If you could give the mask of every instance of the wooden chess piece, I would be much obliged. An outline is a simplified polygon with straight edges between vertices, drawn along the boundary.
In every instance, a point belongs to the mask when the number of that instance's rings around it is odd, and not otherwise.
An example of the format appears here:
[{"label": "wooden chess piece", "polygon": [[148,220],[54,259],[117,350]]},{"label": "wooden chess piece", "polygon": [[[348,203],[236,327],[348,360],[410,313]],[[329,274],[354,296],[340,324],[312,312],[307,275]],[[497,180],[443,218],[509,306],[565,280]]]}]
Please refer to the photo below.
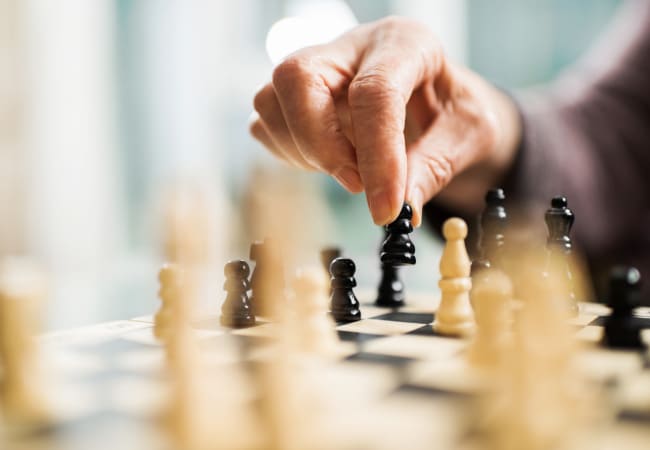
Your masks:
[{"label": "wooden chess piece", "polygon": [[248,279],[250,272],[249,266],[245,261],[235,260],[227,263],[224,268],[224,274],[226,279],[222,288],[228,293],[222,307],[221,323],[223,326],[235,328],[246,327],[254,325],[256,321],[249,304],[248,291],[250,287]]},{"label": "wooden chess piece", "polygon": [[322,278],[319,271],[313,270],[306,270],[297,272],[292,283],[294,295],[293,303],[295,308],[298,335],[296,341],[301,351],[325,355],[333,353],[337,347],[338,339],[335,329],[335,324],[331,317],[327,315],[328,304],[327,287]]},{"label": "wooden chess piece", "polygon": [[[564,298],[563,299],[570,314],[575,317],[578,313],[578,306],[575,294],[575,290],[573,276],[571,268],[572,260],[572,243],[570,234],[575,218],[573,213],[568,207],[567,198],[558,196],[552,199],[551,204],[551,208],[546,211],[545,216],[545,221],[548,229],[547,250],[548,248],[547,276],[553,277],[561,280],[566,289],[562,294]],[[555,273],[550,274],[551,270]]]},{"label": "wooden chess piece", "polygon": [[441,300],[432,326],[434,331],[439,334],[456,336],[470,334],[474,329],[474,322],[469,295],[472,284],[470,276],[471,264],[464,242],[468,232],[466,223],[461,218],[450,218],[443,224],[443,235],[446,241],[440,261],[440,270],[441,278],[439,282],[441,293]]},{"label": "wooden chess piece", "polygon": [[48,423],[51,418],[46,388],[44,382],[44,373],[40,364],[39,349],[35,336],[38,332],[38,315],[45,293],[44,284],[37,270],[28,263],[20,260],[6,260],[0,266],[0,406],[5,419],[10,425],[20,428],[39,427]]},{"label": "wooden chess piece", "polygon": [[251,295],[249,301],[253,314],[269,317],[273,316],[275,312],[274,310],[280,303],[284,301],[284,270],[279,249],[279,244],[271,238],[267,238],[263,241],[254,242],[250,247],[250,259],[256,263],[250,281]]},{"label": "wooden chess piece", "polygon": [[511,305],[513,294],[513,287],[509,278],[501,271],[497,269],[484,269],[473,280],[473,285],[471,293],[471,300],[476,322],[476,332],[468,349],[468,360],[470,364],[481,369],[488,370],[498,368],[509,344],[510,327],[512,319],[511,314]]},{"label": "wooden chess piece", "polygon": [[[330,277],[329,269],[331,264],[334,259],[341,257],[342,253],[340,247],[327,247],[322,249],[320,253],[320,259],[324,272],[325,280],[328,285]],[[328,287],[328,291],[331,296],[331,290]]]},{"label": "wooden chess piece", "polygon": [[336,322],[353,322],[361,319],[360,305],[353,291],[357,284],[354,277],[356,269],[354,262],[350,259],[344,258],[337,258],[332,263],[330,267],[331,279],[331,290],[330,311],[332,316]]},{"label": "wooden chess piece", "polygon": [[605,320],[602,345],[611,348],[634,349],[644,349],[645,345],[641,338],[641,328],[636,322],[632,311],[641,304],[638,297],[641,278],[640,273],[636,268],[626,267],[616,267],[611,270],[610,277],[607,304],[611,309],[611,314]]},{"label": "wooden chess piece", "polygon": [[171,328],[171,323],[174,319],[175,307],[181,296],[183,287],[181,269],[175,264],[164,264],[159,273],[159,289],[158,296],[162,304],[154,317],[154,334],[156,338],[162,341],[166,340]]},{"label": "wooden chess piece", "polygon": [[508,216],[504,205],[505,199],[505,195],[503,189],[498,188],[496,189],[491,189],[486,193],[485,200],[485,208],[481,214],[480,219],[480,229],[478,238],[477,259],[472,262],[472,267],[471,271],[472,275],[484,268],[499,268],[503,270],[501,261],[505,247],[505,238]]},{"label": "wooden chess piece", "polygon": [[392,266],[409,265],[414,265],[416,262],[415,251],[415,247],[409,237],[409,233],[413,232],[413,227],[411,221],[413,213],[411,206],[405,203],[402,208],[396,220],[384,227],[387,233],[386,239],[383,243],[380,258],[381,262]]}]

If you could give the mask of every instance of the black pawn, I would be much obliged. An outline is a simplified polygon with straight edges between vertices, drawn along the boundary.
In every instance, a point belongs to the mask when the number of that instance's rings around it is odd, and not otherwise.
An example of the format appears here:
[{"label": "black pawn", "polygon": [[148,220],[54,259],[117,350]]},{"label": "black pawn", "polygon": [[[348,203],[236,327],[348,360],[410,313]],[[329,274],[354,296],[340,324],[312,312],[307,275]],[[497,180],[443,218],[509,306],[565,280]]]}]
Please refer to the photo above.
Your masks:
[{"label": "black pawn", "polygon": [[577,315],[578,311],[578,306],[575,296],[571,266],[572,243],[570,234],[575,218],[573,213],[568,207],[567,197],[557,196],[551,200],[551,208],[546,211],[545,216],[545,220],[548,230],[547,247],[553,270],[559,270],[562,272],[557,275],[564,279],[569,289],[568,297],[566,301],[569,310],[572,315]]},{"label": "black pawn", "polygon": [[485,200],[486,205],[480,217],[480,227],[477,252],[478,259],[472,262],[472,274],[483,268],[496,267],[501,266],[501,259],[505,244],[505,236],[507,224],[507,213],[504,205],[505,201],[505,195],[503,189],[498,188],[491,189],[486,193]]},{"label": "black pawn", "polygon": [[378,294],[375,303],[378,306],[395,308],[403,306],[405,302],[404,285],[399,276],[398,267],[393,266],[386,264],[382,264],[381,269],[382,273],[380,283],[378,289]]},{"label": "black pawn", "polygon": [[222,309],[220,321],[223,326],[235,328],[247,327],[255,324],[255,317],[251,310],[247,292],[250,288],[248,277],[250,273],[249,265],[245,261],[235,260],[227,263],[224,268],[224,274],[226,278],[223,288],[227,293]]},{"label": "black pawn", "polygon": [[[394,308],[403,306],[405,297],[404,292],[404,285],[399,276],[399,267],[385,263],[381,263],[381,279],[378,288],[378,293],[375,302],[377,306]],[[383,238],[386,239],[387,235]]]},{"label": "black pawn", "polygon": [[633,315],[633,309],[639,305],[639,292],[641,278],[638,269],[627,267],[616,267],[610,272],[609,289],[607,304],[612,310],[611,314],[605,320],[604,326],[603,345],[611,348],[632,349],[641,349],[645,347],[641,339],[641,328],[636,322]]},{"label": "black pawn", "polygon": [[387,237],[383,243],[380,258],[381,262],[392,266],[409,265],[413,265],[416,263],[415,248],[408,235],[413,231],[413,227],[411,223],[412,215],[412,210],[411,206],[405,203],[402,208],[399,215],[395,221],[385,226]]},{"label": "black pawn", "polygon": [[357,284],[354,277],[356,269],[354,262],[350,259],[344,258],[337,258],[330,264],[331,284],[331,297],[330,308],[331,314],[336,322],[350,322],[357,321],[361,319],[360,305],[353,291]]}]

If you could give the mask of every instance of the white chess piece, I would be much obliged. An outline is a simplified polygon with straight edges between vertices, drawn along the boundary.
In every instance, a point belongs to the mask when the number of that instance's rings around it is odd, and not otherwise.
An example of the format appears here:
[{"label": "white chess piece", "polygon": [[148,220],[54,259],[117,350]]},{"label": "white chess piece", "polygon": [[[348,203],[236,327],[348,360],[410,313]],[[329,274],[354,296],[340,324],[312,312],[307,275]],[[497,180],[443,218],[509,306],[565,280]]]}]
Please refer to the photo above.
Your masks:
[{"label": "white chess piece", "polygon": [[161,302],[160,308],[154,316],[154,335],[162,341],[166,340],[167,336],[170,332],[171,320],[173,320],[174,303],[178,301],[180,294],[181,285],[180,280],[180,269],[174,264],[165,264],[160,270],[158,275],[159,283],[159,289],[158,296]]},{"label": "white chess piece", "polygon": [[511,281],[502,271],[495,269],[483,269],[475,281],[471,294],[471,302],[474,311],[477,327],[476,332],[468,349],[468,362],[474,366],[483,369],[495,369],[499,367],[501,360],[509,345],[511,335],[510,328],[512,320],[511,313],[511,303],[513,295],[513,287]]},{"label": "white chess piece", "polygon": [[37,270],[28,263],[20,260],[6,260],[0,266],[0,365],[2,373],[0,380],[0,405],[7,420],[16,425],[40,425],[50,420],[47,392],[43,383],[44,374],[40,366],[39,351],[35,335],[38,331],[38,312],[45,294],[44,283]]},{"label": "white chess piece", "polygon": [[299,271],[293,279],[292,287],[295,295],[293,299],[297,316],[296,324],[298,328],[297,333],[297,343],[301,351],[325,355],[333,353],[337,347],[338,339],[336,335],[334,322],[327,313],[328,306],[327,285],[319,269]]},{"label": "white chess piece", "polygon": [[439,334],[454,336],[470,334],[474,328],[474,320],[469,295],[472,286],[470,275],[471,263],[465,247],[464,239],[467,235],[467,225],[461,218],[450,218],[443,224],[443,236],[447,240],[439,264],[441,276],[439,283],[441,294],[441,299],[439,307],[436,313],[432,329]]}]

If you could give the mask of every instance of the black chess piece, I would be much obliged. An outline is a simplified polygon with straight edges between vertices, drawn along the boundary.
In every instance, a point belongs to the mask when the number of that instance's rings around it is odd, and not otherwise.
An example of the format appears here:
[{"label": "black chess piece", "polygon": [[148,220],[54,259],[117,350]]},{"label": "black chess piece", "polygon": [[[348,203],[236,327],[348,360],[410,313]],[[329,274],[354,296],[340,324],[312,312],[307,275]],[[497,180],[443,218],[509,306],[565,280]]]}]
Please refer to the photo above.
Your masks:
[{"label": "black chess piece", "polygon": [[254,314],[259,315],[266,316],[270,315],[274,304],[282,298],[284,290],[283,268],[275,241],[267,237],[263,242],[259,241],[253,242],[250,247],[249,255],[249,259],[255,262],[255,267],[252,274],[250,283],[252,291],[250,301]]},{"label": "black chess piece", "polygon": [[[404,292],[404,285],[399,276],[399,267],[385,263],[381,263],[381,277],[375,302],[376,306],[396,308],[403,306],[405,297]],[[384,241],[387,237],[387,232],[385,232]]]},{"label": "black chess piece", "polygon": [[575,219],[573,212],[568,207],[567,197],[557,196],[551,200],[551,208],[545,213],[545,220],[548,230],[547,247],[561,250],[568,256],[572,250],[572,242],[570,236],[570,232]]},{"label": "black chess piece", "polygon": [[551,208],[546,211],[545,216],[545,220],[548,230],[547,247],[549,254],[549,266],[546,270],[557,270],[561,272],[556,275],[564,280],[568,289],[568,296],[566,303],[570,313],[573,315],[578,315],[578,307],[574,289],[573,277],[571,267],[572,241],[571,242],[570,232],[575,219],[573,212],[568,207],[567,197],[557,196],[551,200]]},{"label": "black chess piece", "polygon": [[220,321],[223,326],[237,328],[246,327],[254,325],[256,321],[249,304],[249,300],[247,292],[250,288],[248,277],[250,273],[249,265],[245,261],[239,260],[227,262],[224,268],[224,274],[226,278],[223,288],[227,293],[222,309]]},{"label": "black chess piece", "polygon": [[382,245],[382,251],[380,255],[381,262],[392,266],[409,265],[413,265],[416,263],[415,248],[408,235],[413,231],[413,227],[411,223],[412,215],[412,210],[411,206],[405,203],[402,207],[400,214],[395,221],[385,226],[387,236]]},{"label": "black chess piece", "polygon": [[399,268],[391,265],[382,263],[381,268],[381,278],[378,290],[378,294],[375,303],[378,306],[395,308],[403,306],[405,302],[404,285],[399,276]]},{"label": "black chess piece", "polygon": [[507,213],[504,205],[505,201],[505,195],[503,189],[497,188],[488,190],[485,197],[485,208],[481,214],[480,219],[480,226],[477,252],[478,258],[472,262],[472,275],[482,268],[502,268],[502,258],[505,245],[505,238],[507,223]]},{"label": "black chess piece", "polygon": [[608,305],[611,309],[611,313],[605,320],[604,326],[603,345],[612,348],[635,349],[643,349],[645,346],[641,339],[641,328],[635,321],[632,310],[640,304],[639,298],[641,279],[640,272],[636,268],[619,266],[612,269],[610,273],[608,296],[606,300]]},{"label": "black chess piece", "polygon": [[350,259],[344,258],[335,258],[330,265],[331,283],[331,297],[330,308],[331,314],[336,322],[350,322],[357,321],[361,319],[360,305],[353,291],[357,284],[354,277],[356,269],[354,262]]}]

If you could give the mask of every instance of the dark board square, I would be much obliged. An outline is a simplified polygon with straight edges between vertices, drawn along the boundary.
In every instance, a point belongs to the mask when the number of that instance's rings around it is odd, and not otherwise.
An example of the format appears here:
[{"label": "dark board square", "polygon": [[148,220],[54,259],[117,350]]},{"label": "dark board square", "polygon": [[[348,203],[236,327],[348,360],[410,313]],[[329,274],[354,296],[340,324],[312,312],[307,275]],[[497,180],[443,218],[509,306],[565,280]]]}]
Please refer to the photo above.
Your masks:
[{"label": "dark board square", "polygon": [[433,336],[449,338],[450,336],[445,335],[435,332],[430,324],[429,325],[425,325],[412,331],[406,334],[412,335],[427,336]]},{"label": "dark board square", "polygon": [[372,319],[385,320],[397,321],[411,323],[416,323],[429,324],[433,322],[434,315],[429,313],[415,313],[395,311],[392,312],[372,317]]},{"label": "dark board square", "polygon": [[[633,324],[638,327],[642,329],[650,329],[650,318],[640,317],[633,317]],[[604,326],[608,316],[599,316],[587,325],[600,326]]]},{"label": "dark board square", "polygon": [[623,421],[629,422],[646,423],[650,424],[650,412],[646,411],[638,410],[621,410],[618,415],[618,420]]},{"label": "dark board square", "polygon": [[370,340],[378,338],[385,337],[385,336],[373,334],[337,330],[338,337],[341,341],[350,342],[354,342],[361,343]]},{"label": "dark board square", "polygon": [[409,384],[407,383],[399,386],[392,394],[409,393],[414,393],[423,396],[447,396],[461,398],[469,398],[469,395],[464,393],[453,391],[447,391],[442,389]]},{"label": "dark board square", "polygon": [[386,365],[398,368],[404,367],[415,360],[411,358],[390,355],[386,355],[362,352],[359,352],[345,359],[349,361],[364,362],[381,365]]}]

